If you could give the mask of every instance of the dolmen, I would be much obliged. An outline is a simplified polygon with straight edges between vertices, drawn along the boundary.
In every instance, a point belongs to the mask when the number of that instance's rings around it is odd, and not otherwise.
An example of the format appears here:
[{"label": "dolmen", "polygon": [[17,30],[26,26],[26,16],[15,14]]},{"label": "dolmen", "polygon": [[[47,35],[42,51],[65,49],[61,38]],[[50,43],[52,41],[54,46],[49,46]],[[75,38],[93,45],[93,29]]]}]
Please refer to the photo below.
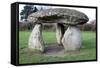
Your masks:
[{"label": "dolmen", "polygon": [[[33,13],[28,16],[28,21],[34,23],[34,25],[35,25],[29,38],[29,42],[28,45],[30,46],[28,46],[30,49],[37,50],[41,52],[45,51],[44,50],[44,47],[45,45],[43,41],[42,34],[42,24],[45,23],[56,23],[56,34],[57,42],[58,44],[63,46],[65,51],[69,51],[76,50],[80,49],[82,47],[82,43],[81,32],[79,28],[78,29],[77,25],[81,25],[87,22],[88,22],[89,18],[83,13],[79,11],[71,9],[57,8],[53,8],[51,9],[47,9]],[[67,29],[65,31],[65,27],[66,25]]]}]

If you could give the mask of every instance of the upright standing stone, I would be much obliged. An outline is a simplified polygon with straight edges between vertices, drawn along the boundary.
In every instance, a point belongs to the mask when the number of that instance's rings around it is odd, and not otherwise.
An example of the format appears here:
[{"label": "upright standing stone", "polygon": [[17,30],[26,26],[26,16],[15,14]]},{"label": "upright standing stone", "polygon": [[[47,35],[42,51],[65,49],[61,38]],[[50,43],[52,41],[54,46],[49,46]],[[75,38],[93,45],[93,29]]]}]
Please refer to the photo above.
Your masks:
[{"label": "upright standing stone", "polygon": [[44,50],[44,45],[42,37],[42,25],[40,24],[36,24],[32,31],[32,32],[29,38],[29,43],[28,44],[30,49],[32,49],[36,51],[40,51],[43,52]]},{"label": "upright standing stone", "polygon": [[64,28],[63,24],[61,24],[57,23],[56,26],[56,34],[57,42],[60,46],[62,44],[61,40],[63,36],[64,32]]},{"label": "upright standing stone", "polygon": [[82,43],[81,37],[81,33],[79,29],[75,26],[69,26],[67,30],[66,30],[64,35],[62,39],[62,43],[64,47],[64,48],[66,51],[75,50],[79,49],[81,46],[81,41]]}]

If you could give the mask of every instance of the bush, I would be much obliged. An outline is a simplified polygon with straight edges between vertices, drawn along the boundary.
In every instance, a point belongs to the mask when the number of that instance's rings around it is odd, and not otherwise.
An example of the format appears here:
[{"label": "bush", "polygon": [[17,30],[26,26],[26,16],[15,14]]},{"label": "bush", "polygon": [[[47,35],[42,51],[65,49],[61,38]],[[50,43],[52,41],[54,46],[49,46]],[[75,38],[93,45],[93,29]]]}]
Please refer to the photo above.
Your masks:
[{"label": "bush", "polygon": [[34,26],[34,24],[29,22],[24,22],[26,21],[22,22],[19,22],[19,30],[22,30],[20,31],[25,30],[32,30],[32,29]]}]

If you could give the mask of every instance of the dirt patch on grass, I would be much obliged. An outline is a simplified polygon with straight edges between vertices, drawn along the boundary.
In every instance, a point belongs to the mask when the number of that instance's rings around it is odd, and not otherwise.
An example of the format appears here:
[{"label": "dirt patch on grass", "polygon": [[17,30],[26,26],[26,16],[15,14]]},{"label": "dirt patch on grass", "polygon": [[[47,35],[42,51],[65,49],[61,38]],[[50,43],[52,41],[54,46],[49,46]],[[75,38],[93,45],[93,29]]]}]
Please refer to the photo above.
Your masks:
[{"label": "dirt patch on grass", "polygon": [[48,56],[57,57],[55,56],[59,57],[70,56],[83,55],[84,55],[84,52],[83,52],[79,50],[75,51],[71,51],[65,52],[63,46],[60,46],[56,44],[46,44],[45,47],[44,52],[42,53],[35,51],[35,52],[27,48],[21,49],[20,54],[26,53],[27,54],[31,56],[32,55],[41,55]]},{"label": "dirt patch on grass", "polygon": [[65,54],[64,55],[64,50],[63,46],[60,46],[56,44],[47,44],[44,51],[44,55],[49,56],[64,56]]},{"label": "dirt patch on grass", "polygon": [[83,55],[85,53],[83,53],[79,50],[71,51],[65,52],[63,46],[60,46],[56,44],[47,44],[44,51],[44,55],[49,56],[55,56],[53,57],[57,56],[62,57],[69,55],[67,56],[71,55],[70,56]]}]

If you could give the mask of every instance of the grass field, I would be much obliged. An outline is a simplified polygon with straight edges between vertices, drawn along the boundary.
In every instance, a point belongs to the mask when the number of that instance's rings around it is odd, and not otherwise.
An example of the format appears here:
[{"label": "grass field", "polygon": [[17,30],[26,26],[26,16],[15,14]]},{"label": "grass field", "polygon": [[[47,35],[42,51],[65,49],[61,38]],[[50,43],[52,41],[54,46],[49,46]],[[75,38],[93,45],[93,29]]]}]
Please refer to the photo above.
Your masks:
[{"label": "grass field", "polygon": [[[96,59],[96,36],[95,32],[92,32],[88,31],[82,32],[82,41],[83,49],[82,47],[79,54],[69,55],[71,54],[67,55],[66,53],[66,56],[62,57],[54,57],[42,55],[37,54],[39,55],[35,55],[32,53],[27,51],[28,45],[28,39],[31,32],[32,31],[20,31],[19,34],[19,62],[20,64],[35,63],[51,62],[64,61],[70,61],[85,60],[92,60]],[[56,43],[56,37],[55,32],[43,32],[43,38],[46,44],[47,43]]]}]

